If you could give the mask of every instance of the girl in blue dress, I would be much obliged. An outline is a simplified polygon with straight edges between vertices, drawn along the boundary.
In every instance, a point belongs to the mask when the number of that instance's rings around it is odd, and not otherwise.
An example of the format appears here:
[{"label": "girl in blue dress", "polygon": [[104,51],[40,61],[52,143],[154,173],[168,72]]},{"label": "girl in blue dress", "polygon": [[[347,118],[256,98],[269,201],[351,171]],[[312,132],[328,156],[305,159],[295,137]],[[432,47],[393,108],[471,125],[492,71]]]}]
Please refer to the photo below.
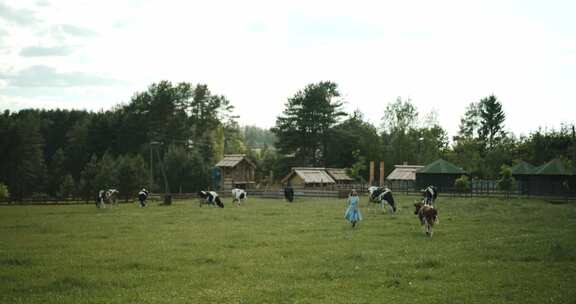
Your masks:
[{"label": "girl in blue dress", "polygon": [[362,220],[362,216],[359,209],[359,197],[356,191],[352,190],[348,198],[348,207],[345,213],[345,219],[352,223],[352,227],[355,227],[357,223],[358,222]]}]

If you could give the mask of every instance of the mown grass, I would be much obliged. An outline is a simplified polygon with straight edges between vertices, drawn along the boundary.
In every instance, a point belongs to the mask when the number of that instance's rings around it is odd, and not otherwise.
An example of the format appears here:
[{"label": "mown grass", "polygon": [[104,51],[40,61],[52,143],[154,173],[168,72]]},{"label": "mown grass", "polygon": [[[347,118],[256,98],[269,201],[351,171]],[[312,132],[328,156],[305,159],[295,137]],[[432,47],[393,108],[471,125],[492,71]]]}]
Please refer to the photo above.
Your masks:
[{"label": "mown grass", "polygon": [[436,226],[433,238],[426,238],[410,206],[414,198],[399,196],[399,214],[393,215],[363,208],[364,221],[354,230],[343,218],[345,200],[327,199],[301,199],[291,205],[282,201],[252,198],[242,207],[234,209],[228,201],[225,209],[200,207],[194,201],[176,201],[172,207],[152,206],[142,209],[130,204],[98,211],[93,205],[71,206],[20,206],[0,207],[0,303],[427,303],[576,303],[576,206],[572,204],[552,204],[537,200],[511,200],[443,198],[439,200],[440,224]]}]

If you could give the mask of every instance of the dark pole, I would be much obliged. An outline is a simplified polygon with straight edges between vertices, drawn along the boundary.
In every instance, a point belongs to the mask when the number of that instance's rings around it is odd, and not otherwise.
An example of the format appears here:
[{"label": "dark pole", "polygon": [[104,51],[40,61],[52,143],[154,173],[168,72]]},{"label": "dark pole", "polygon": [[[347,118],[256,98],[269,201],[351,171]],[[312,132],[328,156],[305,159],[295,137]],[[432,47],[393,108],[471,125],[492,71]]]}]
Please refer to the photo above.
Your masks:
[{"label": "dark pole", "polygon": [[154,182],[153,171],[153,158],[152,141],[150,144],[150,180],[149,191],[152,191],[153,186]]},{"label": "dark pole", "polygon": [[[171,200],[172,200],[171,196],[168,182],[166,172],[159,154],[158,149],[156,149],[156,154],[161,172],[163,177],[164,183],[164,203],[168,205],[171,204]],[[158,142],[152,142],[153,145],[159,145],[162,143]]]},{"label": "dark pole", "polygon": [[[572,126],[572,131],[573,147],[572,166],[572,170],[571,174],[572,174],[576,175],[576,132],[574,124]],[[573,180],[576,180],[576,177],[573,177]],[[576,184],[576,182],[573,183]],[[574,189],[571,190],[574,191]],[[573,185],[572,187],[574,187]]]}]

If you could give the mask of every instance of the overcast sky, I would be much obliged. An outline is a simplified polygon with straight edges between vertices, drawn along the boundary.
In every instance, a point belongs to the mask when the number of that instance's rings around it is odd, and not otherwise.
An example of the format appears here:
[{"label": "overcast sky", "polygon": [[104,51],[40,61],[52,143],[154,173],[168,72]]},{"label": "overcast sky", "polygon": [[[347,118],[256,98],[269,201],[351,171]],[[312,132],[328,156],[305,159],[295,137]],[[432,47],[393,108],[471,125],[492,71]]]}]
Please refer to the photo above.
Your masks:
[{"label": "overcast sky", "polygon": [[467,105],[491,94],[497,95],[507,115],[506,128],[518,135],[534,131],[539,127],[559,127],[561,123],[576,122],[576,1],[441,1],[283,1],[166,1],[128,0],[104,1],[62,0],[14,1],[0,0],[0,109],[46,108],[109,109],[118,103],[127,103],[135,92],[144,91],[151,83],[165,80],[207,84],[213,93],[225,95],[235,107],[241,124],[271,127],[284,108],[287,99],[307,84],[330,79],[338,84],[349,112],[359,109],[369,121],[379,126],[386,104],[399,97],[411,99],[422,114],[435,110],[441,125],[454,135]]}]

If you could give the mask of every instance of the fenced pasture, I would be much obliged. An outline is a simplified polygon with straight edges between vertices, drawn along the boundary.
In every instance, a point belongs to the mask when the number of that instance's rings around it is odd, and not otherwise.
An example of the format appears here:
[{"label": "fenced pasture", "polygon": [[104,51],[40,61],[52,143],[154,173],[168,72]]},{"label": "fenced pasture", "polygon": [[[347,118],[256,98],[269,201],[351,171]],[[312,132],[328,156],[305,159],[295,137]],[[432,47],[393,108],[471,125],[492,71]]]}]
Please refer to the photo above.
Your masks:
[{"label": "fenced pasture", "polygon": [[427,303],[576,303],[576,204],[538,200],[441,197],[438,201],[440,220],[432,238],[425,237],[411,206],[415,196],[396,196],[399,208],[397,215],[385,214],[374,208],[366,210],[366,196],[361,199],[364,219],[355,230],[343,218],[346,200],[333,198],[299,198],[291,204],[278,199],[250,197],[241,207],[233,207],[226,197],[226,208],[198,207],[196,200],[177,200],[170,206],[151,205],[144,209],[132,204],[97,210],[94,205],[31,206],[0,206],[0,303]]}]

